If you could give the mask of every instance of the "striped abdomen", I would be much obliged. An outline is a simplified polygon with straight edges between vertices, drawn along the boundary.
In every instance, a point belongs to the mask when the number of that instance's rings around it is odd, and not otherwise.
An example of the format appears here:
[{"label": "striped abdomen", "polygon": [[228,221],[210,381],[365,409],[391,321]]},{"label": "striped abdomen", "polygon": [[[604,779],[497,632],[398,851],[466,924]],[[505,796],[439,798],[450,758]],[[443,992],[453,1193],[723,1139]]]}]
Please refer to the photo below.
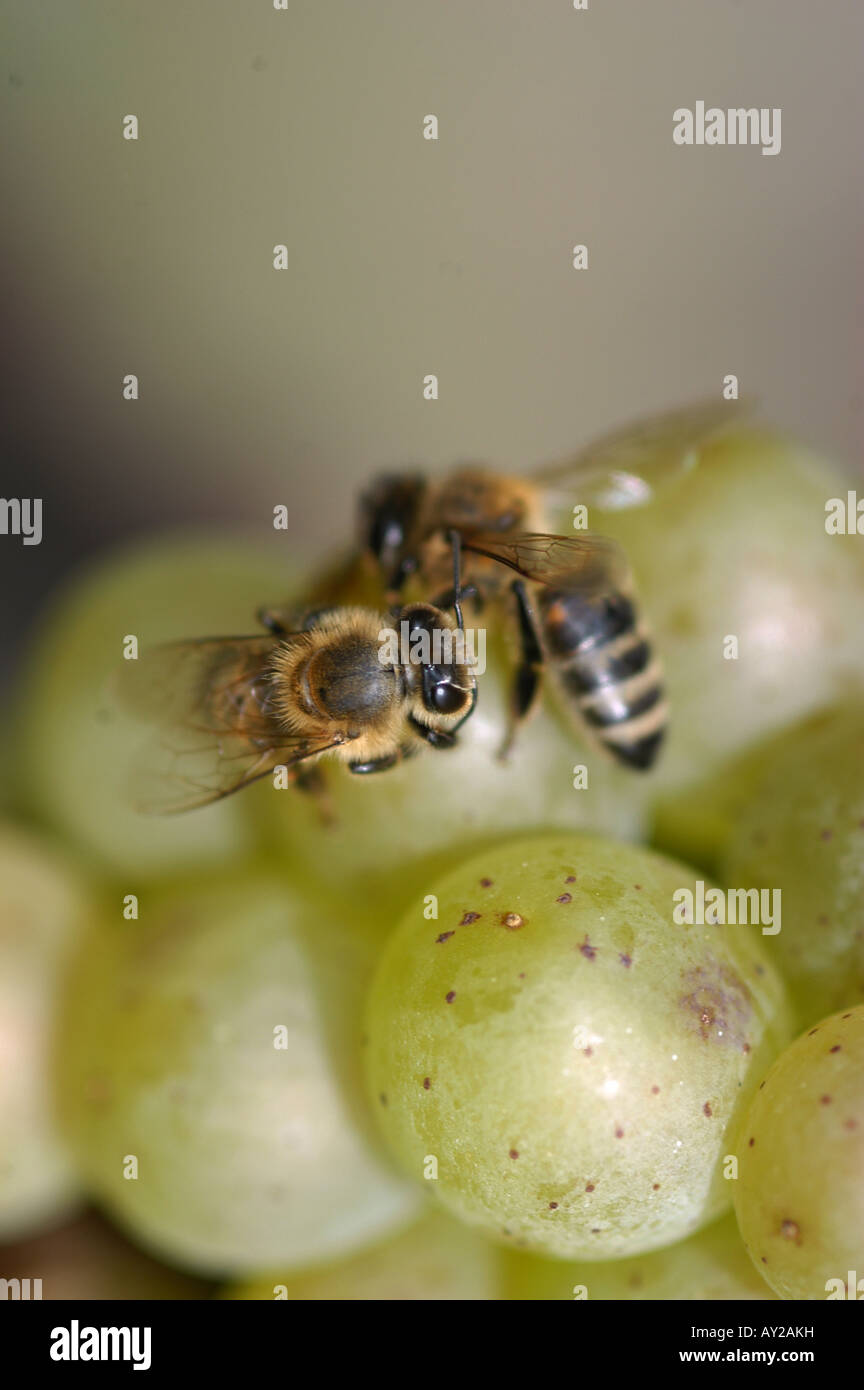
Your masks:
[{"label": "striped abdomen", "polygon": [[567,699],[604,744],[621,762],[641,771],[654,764],[665,734],[668,710],[664,697],[662,670],[641,627],[633,601],[621,592],[587,595],[575,591],[545,590],[539,596],[544,642],[550,667]]}]

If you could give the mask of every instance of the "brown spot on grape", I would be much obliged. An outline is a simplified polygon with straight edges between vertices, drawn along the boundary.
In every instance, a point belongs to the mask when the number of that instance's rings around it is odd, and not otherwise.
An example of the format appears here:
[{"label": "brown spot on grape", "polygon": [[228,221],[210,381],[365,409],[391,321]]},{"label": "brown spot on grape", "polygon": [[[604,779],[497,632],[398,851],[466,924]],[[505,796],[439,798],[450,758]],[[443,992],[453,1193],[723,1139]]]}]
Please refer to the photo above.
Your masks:
[{"label": "brown spot on grape", "polygon": [[559,1204],[554,1201],[550,1201],[549,1206],[549,1210],[557,1210]]},{"label": "brown spot on grape", "polygon": [[520,930],[525,924],[525,920],[518,912],[507,912],[501,916],[500,920],[502,925],[509,930]]},{"label": "brown spot on grape", "polygon": [[595,1189],[595,1185],[592,1183],[587,1183],[585,1189],[585,1193],[592,1193]]},{"label": "brown spot on grape", "polygon": [[826,926],[830,923],[827,914],[822,913],[817,916],[817,924],[821,926]]},{"label": "brown spot on grape", "polygon": [[709,1103],[707,1101],[703,1106],[703,1114],[708,1118],[712,1117],[712,1109]]},{"label": "brown spot on grape", "polygon": [[597,1234],[601,1233],[601,1232],[600,1228],[591,1228],[591,1233],[593,1234]]},{"label": "brown spot on grape", "polygon": [[836,1053],[843,1049],[841,1044],[836,1044],[830,1048],[829,1051],[832,1054]]},{"label": "brown spot on grape", "polygon": [[454,930],[442,932],[436,939],[436,944],[441,944],[445,942],[455,934]]},{"label": "brown spot on grape", "polygon": [[518,1150],[511,1148],[509,1152],[509,1156],[511,1160],[516,1160],[519,1158],[519,1154]]},{"label": "brown spot on grape", "polygon": [[459,924],[460,926],[472,924],[478,920],[480,920],[481,914],[471,911],[466,911],[463,916]]},{"label": "brown spot on grape", "polygon": [[87,1102],[96,1106],[105,1105],[113,1100],[113,1088],[109,1077],[101,1072],[88,1077],[84,1087],[84,1095]]},{"label": "brown spot on grape", "polygon": [[713,958],[706,964],[691,968],[682,974],[682,983],[685,992],[679,996],[678,1004],[692,1028],[704,1041],[741,1048],[744,1044],[753,1009],[751,994],[741,979],[729,966]]},{"label": "brown spot on grape", "polygon": [[761,1261],[762,1263],[767,1265],[768,1262],[766,1257],[762,1256]]},{"label": "brown spot on grape", "polygon": [[653,1095],[659,1094],[660,1090],[659,1086],[654,1085],[651,1089]]},{"label": "brown spot on grape", "polygon": [[589,1046],[583,1049],[583,1055],[589,1057],[593,1055],[593,1049]]},{"label": "brown spot on grape", "polygon": [[625,968],[629,968],[632,963],[632,959],[630,955],[626,953],[619,953],[619,961]]},{"label": "brown spot on grape", "polygon": [[751,1148],[755,1146],[755,1138],[751,1136],[748,1142],[748,1147],[752,1147]]},{"label": "brown spot on grape", "polygon": [[660,1184],[655,1182],[652,1186],[652,1190],[656,1191],[660,1189]]},{"label": "brown spot on grape", "polygon": [[832,1101],[832,1097],[828,1094],[820,1096],[820,1103],[824,1106],[830,1104]]},{"label": "brown spot on grape", "polygon": [[583,942],[578,948],[581,954],[590,960],[594,960],[597,953],[596,948],[591,945],[587,934]]},{"label": "brown spot on grape", "polygon": [[456,996],[456,993],[453,989],[446,994],[445,999],[448,1004],[452,1003]]},{"label": "brown spot on grape", "polygon": [[572,902],[572,895],[569,893],[564,893],[557,898],[556,901],[559,904],[565,905]]},{"label": "brown spot on grape", "polygon": [[643,885],[639,884],[634,884],[634,889],[641,892],[642,886]]},{"label": "brown spot on grape", "polygon": [[379,1101],[382,1106],[386,1108],[388,1104],[388,1099],[386,1093],[379,1093]]},{"label": "brown spot on grape", "polygon": [[576,876],[571,874],[571,875],[566,876],[564,882],[567,883],[576,883]]},{"label": "brown spot on grape", "polygon": [[424,1089],[428,1091],[431,1086],[431,1080],[428,1076],[423,1079],[423,1085]]},{"label": "brown spot on grape", "polygon": [[823,829],[820,833],[820,839],[824,842],[830,841],[833,836],[833,831],[830,829]]},{"label": "brown spot on grape", "polygon": [[480,887],[487,888],[493,886],[493,880],[485,877],[480,880]]},{"label": "brown spot on grape", "polygon": [[747,1055],[751,1050],[751,1045],[747,1042],[745,1042],[742,1047],[742,1052]]},{"label": "brown spot on grape", "polygon": [[843,1020],[844,1019],[848,1019],[852,1015],[850,1013],[846,1013],[842,1015]]},{"label": "brown spot on grape", "polygon": [[849,1131],[853,1131],[858,1128],[858,1123],[856,1119],[850,1118],[845,1121],[844,1128]]},{"label": "brown spot on grape", "polygon": [[615,1135],[616,1139],[624,1138],[624,1130],[618,1126],[615,1131]]},{"label": "brown spot on grape", "polygon": [[641,1287],[643,1282],[643,1277],[639,1272],[635,1272],[630,1277],[628,1282],[630,1287],[635,1289]]},{"label": "brown spot on grape", "polygon": [[807,1036],[809,1037],[815,1035],[819,1031],[818,1027],[814,1027],[813,1029],[808,1032]]},{"label": "brown spot on grape", "polygon": [[784,1239],[793,1241],[800,1246],[801,1242],[800,1228],[794,1220],[782,1220],[781,1227],[781,1234]]}]

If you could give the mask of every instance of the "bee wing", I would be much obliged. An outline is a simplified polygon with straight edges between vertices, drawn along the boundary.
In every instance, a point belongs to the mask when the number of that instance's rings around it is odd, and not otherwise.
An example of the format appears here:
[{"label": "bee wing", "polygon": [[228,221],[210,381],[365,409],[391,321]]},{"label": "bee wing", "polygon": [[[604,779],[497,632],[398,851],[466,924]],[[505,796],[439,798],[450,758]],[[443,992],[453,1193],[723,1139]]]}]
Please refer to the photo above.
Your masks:
[{"label": "bee wing", "polygon": [[162,645],[123,667],[116,686],[118,701],[131,713],[153,726],[133,768],[133,798],[140,811],[166,815],[202,806],[229,795],[272,771],[275,766],[296,764],[342,742],[323,726],[297,735],[284,731],[271,705],[270,662],[280,642],[300,639],[296,635],[279,640],[269,637],[203,639]]},{"label": "bee wing", "polygon": [[585,531],[580,536],[568,537],[538,533],[524,533],[504,538],[493,534],[466,535],[462,539],[462,548],[498,561],[530,580],[552,587],[575,588],[588,592],[598,592],[621,584],[627,579],[628,569],[624,553],[615,541]]},{"label": "bee wing", "polygon": [[562,499],[565,491],[571,491],[574,501],[606,510],[616,510],[640,506],[652,500],[657,490],[685,474],[697,465],[702,447],[753,406],[749,400],[729,401],[714,400],[647,418],[595,440],[575,455],[549,466],[532,475],[539,485]]}]

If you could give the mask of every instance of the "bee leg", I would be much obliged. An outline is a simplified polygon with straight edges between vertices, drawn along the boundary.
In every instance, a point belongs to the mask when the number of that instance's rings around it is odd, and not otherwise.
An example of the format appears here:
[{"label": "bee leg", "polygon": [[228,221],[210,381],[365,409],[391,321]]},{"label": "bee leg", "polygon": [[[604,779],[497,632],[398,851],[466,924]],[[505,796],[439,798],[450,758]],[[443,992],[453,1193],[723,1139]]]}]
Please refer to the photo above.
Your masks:
[{"label": "bee leg", "polygon": [[[483,598],[478,588],[472,584],[462,585],[459,591],[460,598],[471,600],[477,613],[482,612],[483,604]],[[433,606],[445,610],[453,608],[455,604],[456,592],[452,587],[436,598],[431,600]]]},{"label": "bee leg", "polygon": [[400,760],[401,755],[399,751],[378,758],[362,762],[347,763],[350,772],[356,775],[367,775],[387,770],[397,764]]},{"label": "bee leg", "polygon": [[285,606],[265,606],[258,609],[256,615],[257,621],[268,631],[277,636],[284,636],[297,631],[299,626],[302,630],[307,631],[315,627],[323,616],[332,610],[332,605],[326,605],[309,611]]},{"label": "bee leg", "polygon": [[299,768],[294,772],[293,785],[299,790],[315,799],[322,825],[327,826],[335,824],[337,819],[329,793],[325,775],[320,767],[314,766],[305,769]]},{"label": "bee leg", "polygon": [[507,732],[497,757],[502,761],[506,760],[512,749],[518,729],[530,713],[539,694],[544,663],[544,656],[523,581],[514,581],[511,590],[515,598],[521,654],[520,662],[516,670],[511,695],[511,713]]},{"label": "bee leg", "polygon": [[274,635],[283,637],[289,630],[285,622],[285,610],[263,606],[256,611],[256,619],[261,626]]},{"label": "bee leg", "polygon": [[408,722],[417,735],[434,748],[449,748],[455,746],[457,740],[454,734],[449,731],[434,729],[424,724],[413,716],[409,715]]}]

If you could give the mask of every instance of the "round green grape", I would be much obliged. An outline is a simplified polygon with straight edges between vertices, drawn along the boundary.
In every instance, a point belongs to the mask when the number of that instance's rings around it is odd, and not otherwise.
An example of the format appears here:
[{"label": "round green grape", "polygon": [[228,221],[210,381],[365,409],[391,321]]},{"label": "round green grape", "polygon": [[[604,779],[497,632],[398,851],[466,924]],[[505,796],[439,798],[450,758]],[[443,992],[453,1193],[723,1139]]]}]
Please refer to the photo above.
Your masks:
[{"label": "round green grape", "polygon": [[495,1247],[443,1214],[433,1211],[393,1238],[342,1261],[291,1275],[262,1275],[254,1280],[225,1290],[225,1298],[244,1300],[363,1301],[486,1301],[500,1298],[501,1254]]},{"label": "round green grape", "polygon": [[141,893],[137,919],[124,920],[119,897],[115,920],[100,922],[84,943],[69,983],[60,1038],[59,1081],[66,1129],[92,1193],[137,1240],[165,1258],[196,1271],[229,1275],[332,1259],[384,1235],[416,1212],[419,1195],[380,1157],[363,1096],[359,1051],[361,998],[373,959],[359,912],[347,915],[320,894],[311,900],[261,865],[246,874]]},{"label": "round green grape", "polygon": [[164,641],[262,631],[254,620],[258,606],[284,600],[292,578],[286,563],[265,546],[234,540],[213,541],[183,534],[110,556],[85,573],[61,598],[36,643],[19,699],[16,771],[19,801],[91,858],[111,870],[149,876],[240,859],[254,848],[255,837],[237,796],[183,816],[145,816],[135,809],[134,758],[142,737],[142,727],[118,705],[110,685],[122,664],[125,638],[137,637],[140,651]]},{"label": "round green grape", "polygon": [[770,1289],[754,1269],[739,1234],[734,1215],[730,1214],[684,1241],[652,1253],[628,1259],[577,1264],[518,1253],[507,1253],[505,1268],[504,1297],[513,1300],[550,1301],[679,1301],[774,1300]]},{"label": "round green grape", "polygon": [[637,1254],[680,1240],[722,1212],[732,1198],[723,1165],[748,1094],[789,1032],[783,986],[761,949],[757,926],[704,926],[674,919],[683,909],[682,890],[698,893],[692,869],[647,851],[589,835],[551,834],[499,844],[425,887],[384,949],[367,1006],[367,1076],[371,1099],[393,1154],[452,1212],[500,1240],[561,1257],[602,1260]]},{"label": "round green grape", "polygon": [[[591,512],[591,526],[621,542],[634,570],[642,608],[666,671],[671,713],[668,743],[650,783],[658,800],[701,782],[728,760],[864,683],[864,646],[860,639],[860,618],[864,594],[864,548],[859,537],[826,534],[826,501],[845,496],[847,486],[832,467],[800,447],[766,433],[743,429],[711,443],[694,469],[644,507],[613,513]],[[702,793],[697,787],[690,801],[697,816],[703,815]],[[690,815],[685,807],[678,817],[686,832]]]},{"label": "round green grape", "polygon": [[789,982],[802,1026],[864,999],[864,719],[859,708],[828,710],[801,731],[795,730],[778,747],[741,814],[723,860],[721,872],[724,883],[769,888],[782,894],[782,929],[771,941],[772,954]]},{"label": "round green grape", "polygon": [[820,1021],[779,1056],[754,1097],[740,1131],[738,1180],[734,1185],[734,1201],[740,1229],[755,1266],[779,1297],[798,1300],[864,1298],[864,1005]]},{"label": "round green grape", "polygon": [[56,1222],[82,1199],[74,1163],[56,1123],[50,1075],[51,1042],[56,1024],[57,1001],[68,960],[84,930],[91,906],[86,888],[75,871],[55,851],[31,835],[5,825],[0,830],[0,1238],[6,1240],[40,1230]]}]

